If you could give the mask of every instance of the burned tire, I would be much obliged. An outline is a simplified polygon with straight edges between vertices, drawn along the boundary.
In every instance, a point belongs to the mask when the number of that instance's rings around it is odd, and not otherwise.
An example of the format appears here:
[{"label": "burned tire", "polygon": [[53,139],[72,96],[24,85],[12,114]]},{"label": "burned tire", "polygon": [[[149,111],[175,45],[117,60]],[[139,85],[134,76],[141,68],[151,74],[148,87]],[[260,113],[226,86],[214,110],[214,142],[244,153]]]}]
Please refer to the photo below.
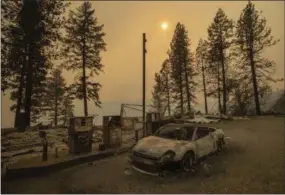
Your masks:
[{"label": "burned tire", "polygon": [[223,138],[220,139],[216,141],[218,142],[216,143],[217,145],[217,152],[219,152],[223,150],[225,143]]},{"label": "burned tire", "polygon": [[194,154],[191,152],[187,152],[183,157],[181,161],[181,169],[185,172],[190,172],[194,164]]}]

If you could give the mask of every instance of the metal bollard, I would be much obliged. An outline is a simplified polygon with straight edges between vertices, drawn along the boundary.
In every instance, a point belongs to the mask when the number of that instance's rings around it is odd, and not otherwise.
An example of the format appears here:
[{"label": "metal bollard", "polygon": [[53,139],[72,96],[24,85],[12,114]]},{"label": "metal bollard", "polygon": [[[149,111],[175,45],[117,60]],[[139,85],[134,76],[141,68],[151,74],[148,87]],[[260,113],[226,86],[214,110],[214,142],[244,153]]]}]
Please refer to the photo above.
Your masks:
[{"label": "metal bollard", "polygon": [[137,143],[138,141],[138,130],[136,130],[135,133],[135,139]]},{"label": "metal bollard", "polygon": [[39,135],[40,136],[42,143],[42,161],[47,161],[48,159],[48,143],[46,133],[47,132],[41,131],[40,130]]},{"label": "metal bollard", "polygon": [[58,148],[56,146],[55,151],[55,158],[58,158]]},{"label": "metal bollard", "polygon": [[44,143],[43,146],[42,160],[45,161],[49,160],[48,159],[48,147],[47,143]]}]

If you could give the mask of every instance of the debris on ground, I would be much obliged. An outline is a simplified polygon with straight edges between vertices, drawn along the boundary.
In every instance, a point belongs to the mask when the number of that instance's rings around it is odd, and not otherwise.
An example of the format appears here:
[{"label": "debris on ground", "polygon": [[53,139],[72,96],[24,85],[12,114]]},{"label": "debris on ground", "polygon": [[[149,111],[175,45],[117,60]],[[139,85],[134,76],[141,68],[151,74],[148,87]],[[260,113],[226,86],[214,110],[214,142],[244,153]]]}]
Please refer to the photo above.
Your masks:
[{"label": "debris on ground", "polygon": [[132,175],[132,171],[131,168],[125,168],[124,173],[126,175]]},{"label": "debris on ground", "polygon": [[248,116],[240,117],[241,116],[237,116],[232,118],[235,120],[249,120],[251,118],[246,117]]},{"label": "debris on ground", "polygon": [[103,132],[100,130],[95,130],[93,134],[92,141],[94,143],[102,142],[103,140]]},{"label": "debris on ground", "polygon": [[211,174],[211,165],[210,165],[206,163],[201,164],[203,165],[203,171],[205,175],[205,176],[209,177]]},{"label": "debris on ground", "polygon": [[194,123],[203,124],[216,123],[220,122],[222,120],[247,120],[251,119],[245,116],[241,117],[237,117],[239,116],[234,117],[222,114],[217,114],[215,115],[196,115],[193,117],[185,116],[181,117],[183,122],[188,123]]},{"label": "debris on ground", "polygon": [[[3,162],[8,163],[6,162],[12,163],[25,156],[26,157],[38,156],[41,151],[42,153],[42,145],[41,140],[39,136],[39,131],[27,131],[23,132],[12,132],[8,134],[1,134],[1,155]],[[47,136],[49,150],[53,151],[57,150],[57,152],[68,151],[68,132],[67,128],[57,128],[59,129],[54,129],[40,130],[46,132]],[[100,130],[95,130],[93,136],[92,143],[98,143],[103,141],[103,132]]]},{"label": "debris on ground", "polygon": [[221,121],[218,119],[210,119],[206,118],[203,116],[197,115],[196,117],[195,115],[193,119],[189,118],[191,119],[184,119],[184,122],[193,123],[197,123],[199,124],[204,123],[208,124],[209,123],[216,123]]}]

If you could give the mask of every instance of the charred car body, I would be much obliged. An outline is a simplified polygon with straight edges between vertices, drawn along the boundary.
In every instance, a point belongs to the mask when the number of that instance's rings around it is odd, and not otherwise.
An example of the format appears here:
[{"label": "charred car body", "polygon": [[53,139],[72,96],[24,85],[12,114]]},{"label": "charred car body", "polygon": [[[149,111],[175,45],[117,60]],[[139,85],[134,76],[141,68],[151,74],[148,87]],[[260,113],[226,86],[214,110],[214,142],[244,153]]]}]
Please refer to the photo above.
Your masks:
[{"label": "charred car body", "polygon": [[224,132],[220,129],[194,125],[190,124],[169,124],[158,129],[154,135],[143,138],[133,147],[130,157],[130,162],[133,168],[134,169],[140,172],[157,175],[166,169],[168,169],[177,165],[184,171],[190,171],[195,162],[205,156],[222,149],[225,143],[224,140]]}]

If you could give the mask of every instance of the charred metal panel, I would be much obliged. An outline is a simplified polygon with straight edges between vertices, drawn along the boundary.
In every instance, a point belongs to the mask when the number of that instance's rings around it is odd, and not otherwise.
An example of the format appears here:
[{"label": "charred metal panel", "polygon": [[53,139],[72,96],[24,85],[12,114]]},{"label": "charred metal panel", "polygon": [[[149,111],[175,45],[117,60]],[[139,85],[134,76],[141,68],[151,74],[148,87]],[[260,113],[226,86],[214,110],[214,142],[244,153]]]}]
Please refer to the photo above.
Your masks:
[{"label": "charred metal panel", "polygon": [[104,145],[106,148],[115,147],[120,147],[122,143],[122,139],[121,122],[121,117],[117,115],[113,116],[103,116],[103,137]]},{"label": "charred metal panel", "polygon": [[91,152],[92,150],[92,145],[93,125],[93,118],[92,116],[89,116],[85,117],[74,117],[70,118],[69,125],[68,133],[69,133],[68,143],[69,149],[69,153],[74,154],[78,154],[82,153]]}]

